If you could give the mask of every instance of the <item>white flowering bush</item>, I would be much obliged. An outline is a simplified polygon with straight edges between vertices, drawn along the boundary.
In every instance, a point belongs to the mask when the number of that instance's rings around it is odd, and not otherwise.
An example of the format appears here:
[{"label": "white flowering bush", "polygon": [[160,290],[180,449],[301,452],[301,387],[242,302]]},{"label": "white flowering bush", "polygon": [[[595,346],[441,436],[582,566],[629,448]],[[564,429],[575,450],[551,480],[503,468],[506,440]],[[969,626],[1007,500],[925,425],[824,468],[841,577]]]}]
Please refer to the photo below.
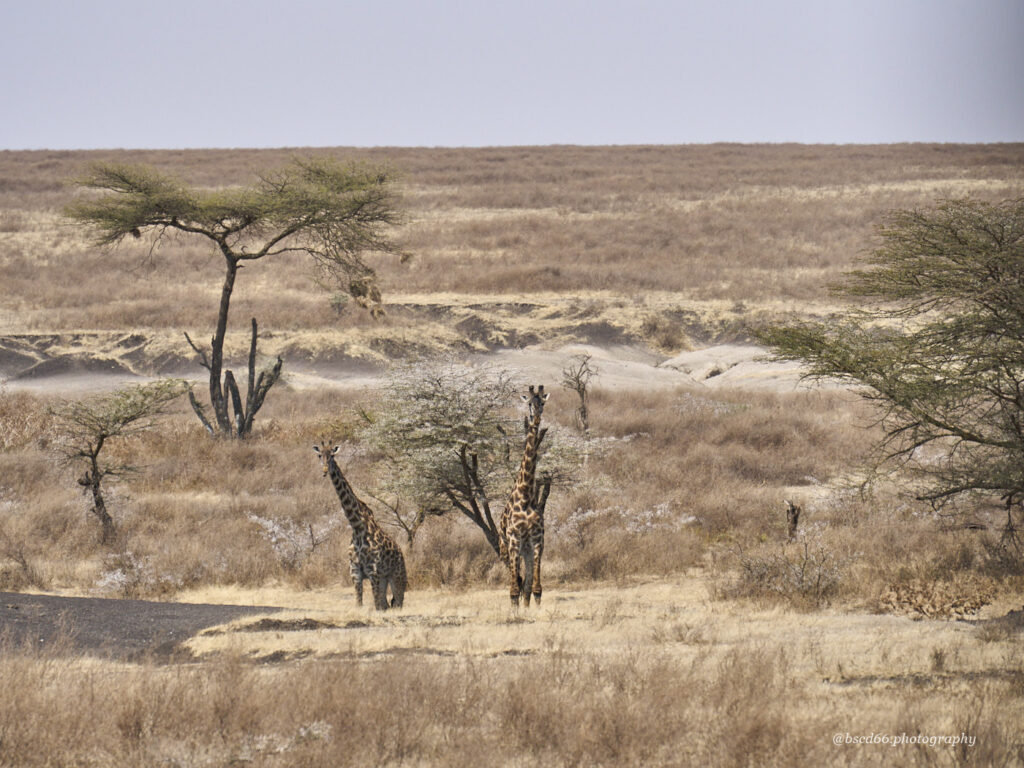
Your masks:
[{"label": "white flowering bush", "polygon": [[293,736],[276,732],[253,734],[247,734],[242,743],[239,757],[232,762],[253,762],[263,757],[284,755],[312,742],[328,742],[332,740],[332,725],[320,719],[300,726]]},{"label": "white flowering bush", "polygon": [[286,518],[262,517],[250,512],[246,517],[259,527],[262,537],[268,542],[283,568],[289,571],[297,570],[307,558],[313,554],[316,550],[341,523],[341,518],[336,515],[329,515],[314,522],[302,523]]},{"label": "white flowering bush", "polygon": [[696,521],[694,516],[678,514],[670,502],[662,502],[654,507],[637,509],[622,507],[585,508],[578,507],[559,521],[558,528],[558,535],[572,542],[582,549],[593,537],[596,529],[620,531],[634,536],[660,532],[677,531]]},{"label": "white flowering bush", "polygon": [[725,402],[684,391],[675,405],[676,410],[685,414],[705,414],[713,416],[720,416],[745,410],[748,406]]},{"label": "white flowering bush", "polygon": [[153,556],[141,555],[128,550],[107,557],[104,563],[105,567],[95,584],[95,590],[101,594],[109,594],[129,598],[136,598],[143,595],[164,593],[177,591],[184,586],[184,581],[180,575],[162,570],[155,565]]}]

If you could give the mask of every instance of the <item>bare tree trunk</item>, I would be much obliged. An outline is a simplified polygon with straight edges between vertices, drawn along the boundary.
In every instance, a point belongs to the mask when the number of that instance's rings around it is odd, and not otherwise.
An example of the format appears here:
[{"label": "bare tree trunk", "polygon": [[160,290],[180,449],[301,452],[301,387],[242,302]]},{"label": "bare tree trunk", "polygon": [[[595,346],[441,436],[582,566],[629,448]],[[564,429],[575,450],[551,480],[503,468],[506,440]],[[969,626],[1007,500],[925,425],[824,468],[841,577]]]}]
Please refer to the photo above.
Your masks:
[{"label": "bare tree trunk", "polygon": [[209,369],[210,379],[210,397],[217,423],[222,434],[230,435],[232,431],[228,413],[228,409],[221,380],[223,364],[223,354],[231,296],[238,268],[237,260],[226,254],[227,269],[220,302],[216,329],[211,341],[211,353]]},{"label": "bare tree trunk", "polygon": [[588,435],[589,431],[589,413],[586,398],[586,393],[584,392],[580,394],[580,405],[577,410],[577,419],[582,432]]},{"label": "bare tree trunk", "polygon": [[[257,377],[255,372],[258,334],[258,328],[256,318],[251,318],[251,339],[248,363],[247,392],[245,408],[239,427],[239,437],[246,437],[251,433],[254,416],[262,406],[269,389],[276,383],[280,376],[283,363],[282,357],[278,356],[274,367],[268,371],[261,371]],[[237,405],[236,406],[236,419],[238,418]]]},{"label": "bare tree trunk", "polygon": [[[460,451],[460,462],[464,480],[464,484],[457,495],[451,490],[446,490],[447,497],[458,510],[480,528],[499,559],[503,561],[501,536],[493,517],[485,488],[479,478],[479,460],[477,454],[470,452],[467,445],[463,445]],[[534,485],[532,504],[543,518],[551,488],[551,478],[545,478]],[[539,431],[536,444],[538,449],[547,432],[547,427]]]},{"label": "bare tree trunk", "polygon": [[238,267],[238,260],[225,252],[227,270],[221,296],[216,329],[212,338],[209,359],[185,333],[187,341],[200,357],[200,364],[209,371],[210,400],[214,414],[214,424],[208,419],[201,405],[190,390],[189,397],[192,407],[206,430],[212,434],[216,431],[227,437],[245,438],[251,433],[254,416],[262,406],[267,393],[280,377],[283,360],[278,356],[275,366],[269,371],[261,371],[257,377],[255,369],[257,352],[258,328],[256,318],[251,318],[251,338],[248,362],[246,401],[244,406],[233,372],[223,370],[224,360],[223,351],[226,335],[231,296]]},{"label": "bare tree trunk", "polygon": [[577,425],[584,434],[589,434],[589,425],[588,387],[590,380],[598,374],[597,368],[590,365],[591,355],[585,354],[576,356],[576,364],[567,366],[562,372],[563,377],[562,386],[576,392],[579,398],[579,405],[575,413],[575,418]]},{"label": "bare tree trunk", "polygon": [[500,537],[490,509],[489,501],[478,474],[479,462],[477,454],[469,452],[468,446],[463,445],[460,451],[460,461],[465,484],[460,490],[460,497],[449,489],[445,491],[447,497],[457,509],[479,527],[500,560],[501,554]]},{"label": "bare tree trunk", "polygon": [[116,532],[114,522],[106,508],[101,486],[102,473],[99,468],[97,458],[103,443],[102,438],[91,457],[91,467],[78,481],[79,485],[89,489],[92,495],[93,501],[91,512],[97,517],[101,525],[101,543],[106,544],[113,540]]},{"label": "bare tree trunk", "polygon": [[1005,549],[1013,549],[1015,554],[1020,558],[1021,552],[1021,546],[1020,541],[1017,535],[1017,529],[1014,523],[1012,514],[1014,494],[1007,494],[1006,508],[1007,512],[1006,524],[1003,529],[1000,544]]}]

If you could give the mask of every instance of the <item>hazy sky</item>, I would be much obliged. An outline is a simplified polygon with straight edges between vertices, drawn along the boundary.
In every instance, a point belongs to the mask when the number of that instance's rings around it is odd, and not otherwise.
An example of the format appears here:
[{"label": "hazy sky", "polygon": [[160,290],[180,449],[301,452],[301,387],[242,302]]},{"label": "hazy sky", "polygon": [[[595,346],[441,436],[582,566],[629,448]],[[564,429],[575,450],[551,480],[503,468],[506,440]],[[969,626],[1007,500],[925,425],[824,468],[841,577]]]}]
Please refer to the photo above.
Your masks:
[{"label": "hazy sky", "polygon": [[326,146],[443,146],[745,142],[871,143],[905,141],[981,142],[1024,141],[1024,0],[465,0],[290,0],[286,2],[209,0],[0,0],[0,148],[143,148]]}]

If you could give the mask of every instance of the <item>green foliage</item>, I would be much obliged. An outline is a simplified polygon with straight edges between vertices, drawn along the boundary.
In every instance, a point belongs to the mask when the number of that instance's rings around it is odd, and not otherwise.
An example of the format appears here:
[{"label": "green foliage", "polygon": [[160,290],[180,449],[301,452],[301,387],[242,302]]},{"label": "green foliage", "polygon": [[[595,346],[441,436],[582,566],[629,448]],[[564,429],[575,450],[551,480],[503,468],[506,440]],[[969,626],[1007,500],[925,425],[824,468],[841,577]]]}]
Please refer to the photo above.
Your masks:
[{"label": "green foliage", "polygon": [[82,198],[64,209],[67,216],[89,227],[98,246],[116,245],[127,237],[140,238],[143,232],[151,229],[160,237],[170,234],[197,235],[212,241],[226,257],[239,261],[250,261],[287,252],[304,252],[312,256],[322,274],[365,305],[380,304],[380,294],[375,285],[375,272],[361,257],[367,251],[403,254],[387,235],[390,227],[401,222],[392,186],[393,176],[387,169],[322,159],[295,159],[285,168],[265,174],[251,186],[222,189],[193,188],[150,167],[139,165],[97,164],[72,183],[104,194]]},{"label": "green foliage", "polygon": [[195,220],[197,203],[180,182],[149,167],[136,165],[97,164],[85,175],[72,182],[79,186],[111,193],[98,199],[81,199],[65,208],[65,215],[90,226],[96,244],[102,246],[115,245],[127,236],[140,237],[142,229],[152,226],[167,226],[170,222]]},{"label": "green foliage", "polygon": [[807,363],[810,376],[840,378],[862,387],[861,392],[879,407],[885,434],[880,460],[907,471],[917,482],[917,496],[938,503],[972,492],[998,496],[1010,507],[1024,501],[1024,199],[991,204],[969,200],[949,200],[922,211],[898,211],[890,214],[879,231],[881,243],[868,260],[869,268],[850,273],[848,281],[837,289],[841,295],[868,302],[868,307],[847,310],[837,321],[767,329],[759,337],[774,348],[778,357]]},{"label": "green foliage", "polygon": [[165,413],[168,405],[184,393],[186,385],[179,379],[161,379],[147,384],[128,386],[108,394],[86,399],[64,402],[52,411],[62,435],[66,454],[71,458],[92,453],[91,446],[115,437],[127,437],[144,431],[152,427],[158,417]]}]

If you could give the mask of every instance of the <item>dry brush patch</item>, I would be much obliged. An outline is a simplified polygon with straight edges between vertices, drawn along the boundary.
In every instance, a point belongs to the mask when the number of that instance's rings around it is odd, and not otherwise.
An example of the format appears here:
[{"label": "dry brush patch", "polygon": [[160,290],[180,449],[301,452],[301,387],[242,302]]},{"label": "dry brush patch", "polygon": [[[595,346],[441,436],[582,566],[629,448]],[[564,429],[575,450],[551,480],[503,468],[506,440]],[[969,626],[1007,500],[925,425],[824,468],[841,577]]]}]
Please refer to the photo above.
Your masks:
[{"label": "dry brush patch", "polygon": [[[402,238],[417,257],[407,266],[388,266],[383,275],[385,294],[401,291],[480,293],[614,291],[625,295],[667,289],[686,299],[811,301],[824,298],[824,285],[860,256],[877,216],[890,208],[923,205],[937,197],[967,194],[986,199],[1019,196],[1024,184],[1024,150],[1021,145],[832,147],[712,146],[701,147],[517,148],[478,150],[320,150],[312,153],[392,165],[401,172],[410,219]],[[96,252],[55,214],[73,195],[63,182],[91,162],[146,162],[200,186],[217,187],[248,182],[257,168],[283,165],[289,151],[250,151],[5,153],[0,160],[0,260],[8,287],[0,312],[12,325],[25,330],[169,328],[191,326],[197,316],[213,315],[211,298],[219,281],[216,261],[196,245],[168,239],[154,260],[146,243],[110,253]],[[257,316],[268,331],[320,327],[331,322],[330,301],[299,262],[287,259],[254,270],[238,289],[236,316]]]},{"label": "dry brush patch", "polygon": [[[544,610],[510,618],[499,589],[458,593],[422,591],[418,607],[383,616],[352,608],[339,610],[314,592],[292,593],[292,602],[311,606],[267,621],[251,617],[195,639],[191,645],[206,660],[188,665],[115,664],[9,647],[0,656],[0,681],[11,694],[0,709],[0,762],[29,766],[62,763],[94,765],[180,764],[329,765],[359,763],[476,765],[484,752],[500,765],[645,765],[695,763],[715,766],[832,764],[1020,765],[1024,757],[1017,725],[1024,711],[1020,690],[1024,659],[1014,638],[985,636],[978,628],[942,622],[926,626],[902,617],[800,613],[712,603],[699,577],[653,583],[556,592]],[[974,745],[924,747],[834,743],[835,735],[871,735],[971,736]],[[248,603],[253,596],[236,591],[235,597]]]},{"label": "dry brush patch", "polygon": [[[722,596],[740,595],[812,606],[832,602],[891,610],[912,603],[884,598],[922,581],[939,583],[950,604],[978,606],[1020,589],[1021,569],[1001,559],[995,517],[989,530],[966,528],[884,487],[865,494],[851,483],[851,472],[863,458],[867,413],[846,393],[827,391],[779,394],[723,390],[604,391],[598,387],[592,391],[589,459],[575,486],[551,494],[545,567],[549,586],[678,574],[695,567],[710,568]],[[323,438],[344,444],[345,469],[356,489],[387,488],[385,463],[359,446],[355,438],[361,408],[373,407],[374,391],[283,391],[267,405],[266,420],[253,440],[236,443],[207,439],[180,403],[161,427],[112,446],[111,460],[139,465],[139,472],[112,486],[109,506],[119,534],[112,546],[102,547],[88,517],[86,501],[54,459],[55,435],[45,413],[50,400],[43,396],[0,394],[7,446],[2,452],[3,570],[5,584],[129,596],[172,596],[184,590],[220,585],[261,586],[277,582],[315,588],[347,580],[347,532],[333,490],[317,470],[310,446]],[[449,520],[430,519],[409,555],[412,589],[434,585],[456,590],[500,582],[503,570],[479,533],[453,516]],[[554,397],[546,415],[553,429],[575,432],[573,399]],[[799,541],[788,543],[783,499],[803,504]],[[389,525],[386,506],[368,496],[381,521]]]},{"label": "dry brush patch", "polygon": [[[404,610],[381,615],[355,608],[346,583],[345,534],[305,550],[300,532],[337,511],[333,491],[317,470],[310,446],[321,437],[352,438],[358,406],[373,391],[285,391],[271,403],[256,439],[242,443],[209,440],[183,411],[125,446],[145,468],[121,488],[118,547],[100,548],[81,499],[58,490],[67,479],[48,464],[45,397],[16,394],[8,410],[4,511],[44,587],[186,600],[287,606],[270,624],[253,617],[195,638],[188,645],[203,662],[189,665],[118,665],[8,647],[0,656],[0,684],[12,694],[0,709],[0,762],[23,765],[189,763],[276,765],[477,763],[481,750],[509,756],[506,763],[776,765],[860,764],[1009,765],[1024,762],[1017,724],[1024,713],[1019,628],[926,619],[921,612],[876,614],[890,584],[942,583],[941,594],[984,585],[992,602],[975,615],[985,620],[1016,606],[1017,577],[990,572],[977,530],[955,528],[885,490],[867,498],[841,483],[862,454],[864,414],[849,396],[834,392],[780,394],[699,390],[616,392],[596,388],[591,399],[591,434],[604,448],[589,459],[589,480],[549,504],[548,586],[544,610],[510,616],[500,588],[502,570],[479,535],[454,523],[428,529],[412,554],[413,587]],[[842,563],[841,579],[825,601],[810,600],[799,590],[735,589],[742,557],[793,556],[802,544],[787,542],[783,497],[803,503],[802,529]],[[832,744],[835,735],[971,735],[973,748]],[[554,397],[546,414],[553,429],[573,429],[573,400]],[[371,457],[352,450],[348,470],[355,484],[379,472]],[[298,542],[274,541],[254,516],[300,533]],[[21,572],[17,559],[0,551],[9,573]]]}]

